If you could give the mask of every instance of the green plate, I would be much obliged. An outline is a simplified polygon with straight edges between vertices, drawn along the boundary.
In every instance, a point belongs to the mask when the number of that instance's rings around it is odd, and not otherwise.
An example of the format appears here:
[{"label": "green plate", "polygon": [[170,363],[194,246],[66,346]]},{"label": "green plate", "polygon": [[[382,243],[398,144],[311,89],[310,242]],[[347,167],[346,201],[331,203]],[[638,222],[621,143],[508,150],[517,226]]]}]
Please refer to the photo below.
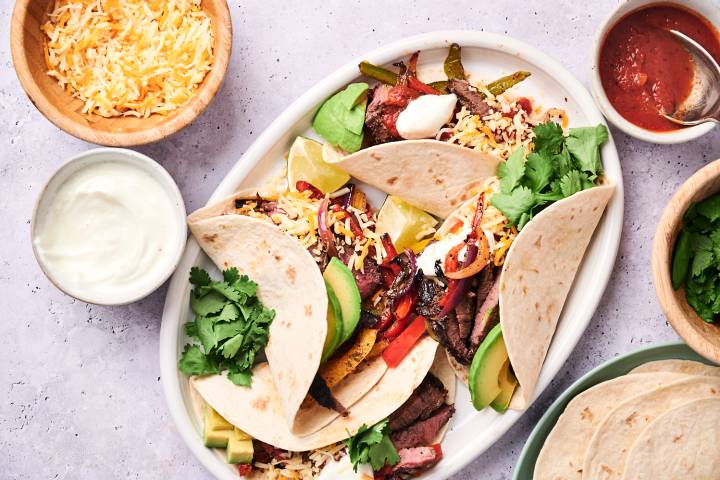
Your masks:
[{"label": "green plate", "polygon": [[538,456],[546,438],[569,402],[578,394],[599,383],[624,375],[639,365],[652,361],[670,359],[680,359],[697,361],[712,365],[712,363],[691,350],[683,341],[663,344],[650,346],[615,358],[606,362],[587,373],[568,388],[549,408],[540,420],[529,437],[521,453],[513,475],[513,480],[528,480],[533,478],[534,467]]}]

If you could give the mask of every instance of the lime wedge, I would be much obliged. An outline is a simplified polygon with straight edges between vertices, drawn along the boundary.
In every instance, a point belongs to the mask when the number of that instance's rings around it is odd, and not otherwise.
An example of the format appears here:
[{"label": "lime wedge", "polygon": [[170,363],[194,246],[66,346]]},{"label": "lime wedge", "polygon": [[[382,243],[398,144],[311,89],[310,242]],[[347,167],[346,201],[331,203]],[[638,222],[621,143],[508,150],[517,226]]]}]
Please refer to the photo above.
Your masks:
[{"label": "lime wedge", "polygon": [[376,231],[380,233],[388,233],[391,238],[396,249],[399,252],[407,248],[413,248],[424,239],[434,234],[434,228],[438,221],[429,214],[411,205],[397,197],[391,195],[387,197],[377,217]]},{"label": "lime wedge", "polygon": [[296,187],[297,181],[306,181],[324,193],[334,192],[347,183],[350,178],[348,174],[336,167],[327,163],[323,159],[323,145],[313,140],[300,136],[295,139],[290,149],[288,157],[288,180],[291,191],[297,191]]}]

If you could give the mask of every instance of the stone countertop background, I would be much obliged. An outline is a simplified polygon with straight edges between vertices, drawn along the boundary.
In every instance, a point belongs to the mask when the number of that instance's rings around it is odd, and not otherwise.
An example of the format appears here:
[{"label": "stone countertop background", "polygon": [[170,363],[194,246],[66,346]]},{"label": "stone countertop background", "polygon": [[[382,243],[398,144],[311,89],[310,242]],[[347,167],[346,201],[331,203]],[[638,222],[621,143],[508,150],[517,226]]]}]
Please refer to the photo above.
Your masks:
[{"label": "stone countertop background", "polygon": [[[13,0],[0,0],[0,210],[4,225],[0,230],[0,341],[0,477],[8,479],[76,479],[80,478],[203,479],[211,478],[184,445],[168,415],[159,377],[158,338],[165,287],[138,303],[110,308],[91,306],[61,294],[44,277],[33,258],[28,229],[34,201],[46,179],[68,157],[93,147],[56,129],[30,104],[14,75],[9,46],[9,28]],[[588,2],[535,0],[519,1],[396,2],[335,0],[296,2],[273,0],[239,2],[230,1],[234,30],[233,54],[225,82],[214,104],[193,124],[171,139],[138,149],[161,163],[178,182],[189,212],[203,205],[219,181],[261,132],[291,102],[319,80],[360,53],[412,34],[444,29],[468,29],[506,34],[529,43],[558,60],[587,86],[588,56],[596,27],[619,1],[607,0]],[[454,478],[510,479],[514,465],[532,427],[550,404],[571,382],[601,362],[644,345],[676,339],[657,302],[651,280],[650,253],[654,230],[662,209],[676,188],[695,171],[720,155],[720,130],[682,146],[659,146],[636,141],[612,129],[624,170],[625,212],[623,239],[612,278],[590,327],[551,386],[507,435]]]}]

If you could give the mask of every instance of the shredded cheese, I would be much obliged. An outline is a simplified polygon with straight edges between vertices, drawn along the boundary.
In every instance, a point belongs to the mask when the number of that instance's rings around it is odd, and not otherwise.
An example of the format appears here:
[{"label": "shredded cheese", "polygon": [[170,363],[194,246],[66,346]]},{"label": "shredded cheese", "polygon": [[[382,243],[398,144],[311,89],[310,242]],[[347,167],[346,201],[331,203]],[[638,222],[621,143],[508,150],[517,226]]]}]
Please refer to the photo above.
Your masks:
[{"label": "shredded cheese", "polygon": [[45,55],[49,75],[55,78],[65,90],[84,102],[83,113],[111,117],[126,116],[147,117],[154,113],[166,115],[185,103],[194,95],[213,63],[213,47],[214,37],[210,19],[200,8],[201,0],[55,0],[53,11],[49,15],[49,19],[41,28],[46,36]]}]

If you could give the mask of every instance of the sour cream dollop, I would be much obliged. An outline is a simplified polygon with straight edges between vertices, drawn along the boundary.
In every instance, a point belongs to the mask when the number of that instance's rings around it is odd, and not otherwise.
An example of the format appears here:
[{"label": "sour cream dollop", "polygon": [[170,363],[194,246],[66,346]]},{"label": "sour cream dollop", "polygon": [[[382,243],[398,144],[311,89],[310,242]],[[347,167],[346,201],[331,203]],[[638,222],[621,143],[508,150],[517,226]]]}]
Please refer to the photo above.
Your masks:
[{"label": "sour cream dollop", "polygon": [[359,464],[358,467],[357,472],[355,472],[348,456],[346,455],[338,461],[330,460],[325,466],[318,477],[318,480],[371,480],[374,476],[372,468],[369,464]]},{"label": "sour cream dollop", "polygon": [[122,303],[142,297],[161,283],[174,265],[177,255],[178,235],[185,235],[184,225],[178,225],[178,207],[165,187],[145,169],[127,162],[109,160],[89,163],[70,174],[49,197],[42,201],[38,211],[33,241],[40,261],[50,278],[62,288],[72,295],[88,301],[107,304]]},{"label": "sour cream dollop", "polygon": [[396,123],[396,127],[400,136],[406,139],[420,139],[434,137],[439,130],[451,120],[457,102],[457,98],[455,94],[449,94],[445,95],[423,95],[412,101],[408,105],[400,114]]}]

